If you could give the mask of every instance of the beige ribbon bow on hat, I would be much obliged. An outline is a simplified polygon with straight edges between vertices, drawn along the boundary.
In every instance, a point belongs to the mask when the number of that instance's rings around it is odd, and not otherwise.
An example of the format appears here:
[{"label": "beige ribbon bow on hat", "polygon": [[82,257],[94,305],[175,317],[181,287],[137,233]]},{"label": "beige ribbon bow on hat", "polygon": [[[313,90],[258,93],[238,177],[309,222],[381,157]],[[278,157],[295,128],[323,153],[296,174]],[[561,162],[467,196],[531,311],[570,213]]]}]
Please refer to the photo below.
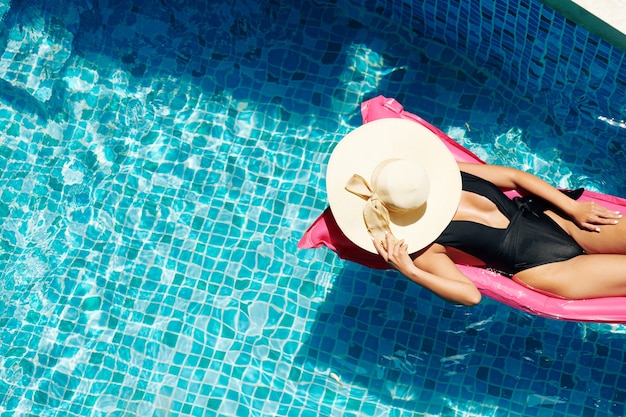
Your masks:
[{"label": "beige ribbon bow on hat", "polygon": [[363,177],[355,173],[348,181],[345,186],[346,190],[366,201],[363,210],[363,218],[369,233],[374,239],[380,243],[382,247],[386,249],[386,237],[389,233],[393,238],[394,243],[397,239],[393,235],[389,226],[390,222],[389,210]]}]

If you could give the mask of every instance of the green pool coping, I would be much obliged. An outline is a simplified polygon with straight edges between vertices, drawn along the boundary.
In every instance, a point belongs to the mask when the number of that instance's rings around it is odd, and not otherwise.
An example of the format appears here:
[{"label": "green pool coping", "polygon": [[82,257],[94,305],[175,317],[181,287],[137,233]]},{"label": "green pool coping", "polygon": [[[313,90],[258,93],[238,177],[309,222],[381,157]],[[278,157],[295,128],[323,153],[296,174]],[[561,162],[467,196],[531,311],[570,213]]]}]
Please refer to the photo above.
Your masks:
[{"label": "green pool coping", "polygon": [[573,22],[625,52],[626,52],[626,9],[622,0],[540,0],[545,4],[561,14]]}]

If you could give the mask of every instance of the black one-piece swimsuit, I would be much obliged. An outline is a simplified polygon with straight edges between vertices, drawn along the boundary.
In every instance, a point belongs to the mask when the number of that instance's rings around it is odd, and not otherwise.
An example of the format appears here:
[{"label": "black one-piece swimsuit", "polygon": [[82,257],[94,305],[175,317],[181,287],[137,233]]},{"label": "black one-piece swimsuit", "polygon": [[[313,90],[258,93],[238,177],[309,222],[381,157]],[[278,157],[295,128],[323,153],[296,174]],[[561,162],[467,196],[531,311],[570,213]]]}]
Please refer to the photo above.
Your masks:
[{"label": "black one-piece swimsuit", "polygon": [[486,265],[511,275],[529,268],[549,263],[567,260],[585,253],[575,240],[542,211],[548,206],[539,207],[528,204],[528,199],[522,198],[510,199],[496,186],[490,182],[462,171],[462,189],[484,196],[494,203],[510,222],[506,228],[496,228],[470,221],[452,221],[435,242],[445,246],[453,247],[482,260]]}]

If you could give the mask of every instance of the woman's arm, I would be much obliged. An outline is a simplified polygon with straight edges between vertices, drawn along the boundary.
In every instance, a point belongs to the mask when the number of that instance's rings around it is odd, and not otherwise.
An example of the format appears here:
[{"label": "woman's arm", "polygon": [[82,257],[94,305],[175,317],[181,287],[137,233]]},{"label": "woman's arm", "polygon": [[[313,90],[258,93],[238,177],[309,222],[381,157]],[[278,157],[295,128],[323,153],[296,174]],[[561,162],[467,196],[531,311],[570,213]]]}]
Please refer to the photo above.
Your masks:
[{"label": "woman's arm", "polygon": [[592,231],[599,231],[596,225],[605,225],[616,224],[622,216],[617,212],[609,210],[594,202],[579,202],[570,198],[548,183],[530,173],[507,167],[484,164],[459,163],[460,169],[489,181],[501,188],[507,190],[519,190],[522,194],[527,193],[532,194],[549,202],[567,214],[580,228]]},{"label": "woman's arm", "polygon": [[433,245],[423,252],[413,261],[407,251],[407,246],[402,240],[396,241],[390,233],[386,238],[387,251],[379,242],[374,241],[375,246],[381,256],[389,263],[412,281],[432,291],[445,300],[469,306],[479,303],[481,299],[481,294],[471,280],[462,273],[447,255],[444,248],[439,245]]}]

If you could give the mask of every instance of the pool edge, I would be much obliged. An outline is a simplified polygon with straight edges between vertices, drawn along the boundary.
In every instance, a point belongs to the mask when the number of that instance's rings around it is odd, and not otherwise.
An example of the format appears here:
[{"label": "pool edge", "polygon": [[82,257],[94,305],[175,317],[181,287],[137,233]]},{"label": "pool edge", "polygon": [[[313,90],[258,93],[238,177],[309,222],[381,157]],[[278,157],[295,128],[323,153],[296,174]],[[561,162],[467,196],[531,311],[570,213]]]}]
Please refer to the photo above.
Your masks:
[{"label": "pool edge", "polygon": [[626,11],[619,7],[618,0],[604,0],[601,5],[591,0],[540,0],[547,6],[552,8],[559,13],[603,39],[626,53]]}]

